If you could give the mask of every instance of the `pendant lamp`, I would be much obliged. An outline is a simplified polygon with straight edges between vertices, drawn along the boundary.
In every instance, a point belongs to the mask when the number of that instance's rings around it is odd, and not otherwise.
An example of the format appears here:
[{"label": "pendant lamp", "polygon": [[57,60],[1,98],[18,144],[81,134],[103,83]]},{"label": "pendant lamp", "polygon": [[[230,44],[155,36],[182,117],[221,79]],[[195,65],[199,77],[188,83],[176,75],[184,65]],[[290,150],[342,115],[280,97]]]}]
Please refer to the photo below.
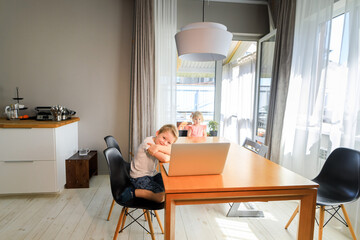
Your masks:
[{"label": "pendant lamp", "polygon": [[192,61],[215,61],[225,59],[228,53],[232,39],[232,33],[228,32],[226,27],[222,24],[210,22],[204,22],[204,0],[203,1],[203,22],[198,22],[189,24],[181,28],[181,31],[176,34],[175,37],[176,44],[179,58],[183,60]]}]

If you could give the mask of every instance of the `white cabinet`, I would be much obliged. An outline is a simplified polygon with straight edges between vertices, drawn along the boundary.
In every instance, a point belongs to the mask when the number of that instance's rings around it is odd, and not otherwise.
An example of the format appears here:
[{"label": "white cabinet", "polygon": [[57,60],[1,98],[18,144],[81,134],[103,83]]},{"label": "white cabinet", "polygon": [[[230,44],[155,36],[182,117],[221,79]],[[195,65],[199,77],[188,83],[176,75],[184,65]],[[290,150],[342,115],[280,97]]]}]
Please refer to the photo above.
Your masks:
[{"label": "white cabinet", "polygon": [[78,148],[78,122],[74,122],[54,128],[0,128],[0,194],[17,193],[59,192],[64,188],[65,182],[65,160],[75,154]]}]

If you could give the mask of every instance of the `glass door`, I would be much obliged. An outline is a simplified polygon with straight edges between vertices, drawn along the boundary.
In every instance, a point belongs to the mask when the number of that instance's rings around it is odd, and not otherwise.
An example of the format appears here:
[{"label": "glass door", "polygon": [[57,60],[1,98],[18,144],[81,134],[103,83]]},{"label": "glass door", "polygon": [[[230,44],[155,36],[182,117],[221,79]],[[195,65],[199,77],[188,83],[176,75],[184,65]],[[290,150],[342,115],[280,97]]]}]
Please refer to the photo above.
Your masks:
[{"label": "glass door", "polygon": [[270,99],[270,94],[272,79],[272,71],[273,65],[275,44],[276,30],[274,30],[259,40],[258,48],[257,69],[257,75],[255,101],[255,106],[254,117],[255,121],[254,134],[254,139],[258,142],[263,144],[265,141],[265,139],[267,124],[268,111]]}]

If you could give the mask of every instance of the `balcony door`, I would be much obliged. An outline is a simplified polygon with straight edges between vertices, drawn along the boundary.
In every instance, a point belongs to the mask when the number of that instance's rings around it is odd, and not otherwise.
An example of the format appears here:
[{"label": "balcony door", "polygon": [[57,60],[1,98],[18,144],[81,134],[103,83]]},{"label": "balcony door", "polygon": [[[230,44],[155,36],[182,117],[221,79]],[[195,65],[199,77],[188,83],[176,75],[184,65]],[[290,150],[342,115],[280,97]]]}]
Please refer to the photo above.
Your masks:
[{"label": "balcony door", "polygon": [[267,121],[270,99],[270,94],[272,79],[272,75],[275,45],[276,29],[259,40],[258,49],[257,68],[257,72],[256,87],[254,117],[255,121],[254,134],[254,139],[261,143],[265,143],[265,138],[267,125]]}]

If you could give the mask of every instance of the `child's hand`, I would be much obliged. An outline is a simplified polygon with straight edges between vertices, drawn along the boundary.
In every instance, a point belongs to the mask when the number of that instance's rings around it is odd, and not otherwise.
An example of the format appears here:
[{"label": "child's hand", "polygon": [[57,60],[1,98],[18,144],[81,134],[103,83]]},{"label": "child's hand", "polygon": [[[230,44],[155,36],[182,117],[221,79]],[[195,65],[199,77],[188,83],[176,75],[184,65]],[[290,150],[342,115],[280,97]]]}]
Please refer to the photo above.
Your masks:
[{"label": "child's hand", "polygon": [[156,144],[148,143],[147,142],[148,146],[149,144],[150,146],[147,150],[149,154],[153,156],[158,152],[159,152],[159,149],[157,145]]}]

